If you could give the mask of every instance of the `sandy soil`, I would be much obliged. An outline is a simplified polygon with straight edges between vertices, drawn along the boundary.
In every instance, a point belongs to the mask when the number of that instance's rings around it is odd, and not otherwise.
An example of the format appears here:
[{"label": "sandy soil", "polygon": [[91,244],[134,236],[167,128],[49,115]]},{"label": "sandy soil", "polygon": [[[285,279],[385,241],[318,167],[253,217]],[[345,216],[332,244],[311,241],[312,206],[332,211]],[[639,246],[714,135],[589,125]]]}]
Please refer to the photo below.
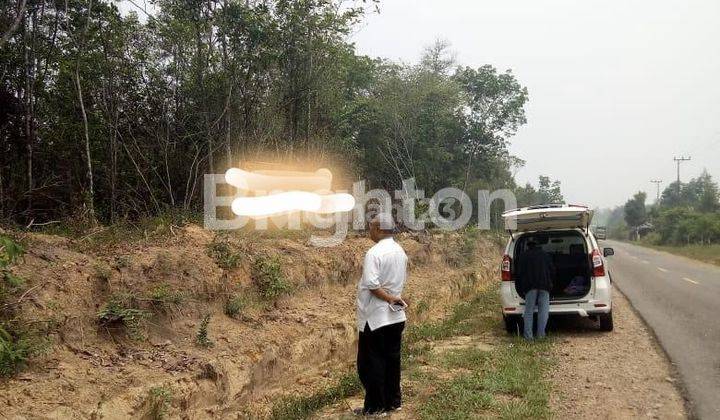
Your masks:
[{"label": "sandy soil", "polygon": [[684,400],[677,384],[677,379],[672,366],[650,332],[622,293],[615,288],[613,307],[615,330],[610,333],[597,332],[593,323],[588,320],[566,320],[558,322],[555,333],[559,338],[554,348],[557,364],[550,374],[555,390],[551,403],[556,414],[562,418],[596,418],[600,416],[612,419],[643,418],[674,419],[687,418]]}]

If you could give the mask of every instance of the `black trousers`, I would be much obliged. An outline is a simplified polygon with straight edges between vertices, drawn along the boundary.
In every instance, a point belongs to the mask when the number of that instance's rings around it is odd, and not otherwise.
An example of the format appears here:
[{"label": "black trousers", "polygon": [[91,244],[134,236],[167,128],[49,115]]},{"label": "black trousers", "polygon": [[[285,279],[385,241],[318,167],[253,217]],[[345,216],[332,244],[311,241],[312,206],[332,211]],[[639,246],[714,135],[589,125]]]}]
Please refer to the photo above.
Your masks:
[{"label": "black trousers", "polygon": [[372,331],[366,323],[364,331],[360,332],[359,337],[357,360],[358,375],[365,390],[364,413],[376,413],[390,410],[400,407],[401,403],[400,377],[401,373],[401,347],[402,333],[406,323],[402,322],[385,326]]}]

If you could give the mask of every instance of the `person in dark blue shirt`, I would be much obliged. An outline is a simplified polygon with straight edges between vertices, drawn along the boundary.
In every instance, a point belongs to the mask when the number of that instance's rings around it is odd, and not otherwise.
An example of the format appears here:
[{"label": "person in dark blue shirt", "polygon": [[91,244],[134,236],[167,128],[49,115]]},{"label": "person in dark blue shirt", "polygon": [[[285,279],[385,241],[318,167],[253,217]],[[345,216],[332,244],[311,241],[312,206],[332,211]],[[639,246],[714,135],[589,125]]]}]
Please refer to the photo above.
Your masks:
[{"label": "person in dark blue shirt", "polygon": [[[545,338],[545,332],[549,314],[549,308],[550,292],[553,286],[553,279],[555,275],[555,268],[551,257],[532,240],[527,243],[527,250],[523,253],[519,262],[517,284],[517,291],[525,299],[525,307],[523,316],[524,324],[524,339]],[[537,334],[533,336],[533,314],[537,306],[538,317]]]}]

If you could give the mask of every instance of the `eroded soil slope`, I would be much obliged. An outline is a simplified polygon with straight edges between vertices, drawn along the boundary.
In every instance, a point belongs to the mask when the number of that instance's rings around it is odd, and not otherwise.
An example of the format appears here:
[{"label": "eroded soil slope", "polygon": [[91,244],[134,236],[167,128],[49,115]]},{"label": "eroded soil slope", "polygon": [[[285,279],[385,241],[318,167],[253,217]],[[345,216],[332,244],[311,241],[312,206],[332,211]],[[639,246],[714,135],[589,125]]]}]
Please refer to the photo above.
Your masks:
[{"label": "eroded soil slope", "polygon": [[[278,397],[321,389],[334,380],[334,376],[350,367],[354,358],[354,295],[363,255],[372,242],[362,238],[349,239],[335,248],[312,248],[303,240],[252,237],[248,235],[219,237],[194,225],[174,230],[167,238],[86,249],[81,242],[49,235],[28,236],[26,259],[12,270],[25,279],[27,289],[18,300],[15,315],[27,325],[36,325],[47,334],[51,344],[46,354],[32,359],[28,367],[12,379],[0,382],[0,413],[7,418],[120,418],[152,416],[161,411],[172,417],[255,417],[265,415]],[[472,246],[459,235],[399,238],[412,263],[407,292],[414,304],[413,323],[442,317],[464,291],[493,278],[497,259],[495,247],[484,239]],[[258,290],[255,268],[258,260],[277,261],[283,279],[293,290],[277,299],[263,298]],[[98,313],[119,296],[150,316],[131,331],[121,323],[98,324]],[[224,314],[227,301],[239,297],[243,307],[233,318]],[[196,344],[203,318],[209,315],[206,347]],[[471,268],[463,261],[469,253],[478,258]]]}]

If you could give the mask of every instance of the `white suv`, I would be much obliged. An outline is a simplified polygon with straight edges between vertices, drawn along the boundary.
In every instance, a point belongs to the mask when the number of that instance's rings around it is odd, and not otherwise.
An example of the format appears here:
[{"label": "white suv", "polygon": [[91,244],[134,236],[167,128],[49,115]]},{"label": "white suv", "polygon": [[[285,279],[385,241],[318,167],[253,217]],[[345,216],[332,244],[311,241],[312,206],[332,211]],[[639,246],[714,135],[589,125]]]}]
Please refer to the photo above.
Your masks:
[{"label": "white suv", "polygon": [[612,306],[612,280],[604,257],[615,254],[612,248],[601,249],[589,228],[593,213],[588,207],[575,205],[551,204],[523,208],[504,212],[503,217],[511,237],[506,247],[501,266],[501,294],[502,310],[506,328],[509,333],[520,332],[524,307],[524,300],[518,293],[515,286],[517,262],[521,260],[529,242],[533,242],[551,256],[555,267],[556,276],[553,280],[553,289],[550,294],[550,314],[576,315],[597,318],[601,331],[613,331]]}]

